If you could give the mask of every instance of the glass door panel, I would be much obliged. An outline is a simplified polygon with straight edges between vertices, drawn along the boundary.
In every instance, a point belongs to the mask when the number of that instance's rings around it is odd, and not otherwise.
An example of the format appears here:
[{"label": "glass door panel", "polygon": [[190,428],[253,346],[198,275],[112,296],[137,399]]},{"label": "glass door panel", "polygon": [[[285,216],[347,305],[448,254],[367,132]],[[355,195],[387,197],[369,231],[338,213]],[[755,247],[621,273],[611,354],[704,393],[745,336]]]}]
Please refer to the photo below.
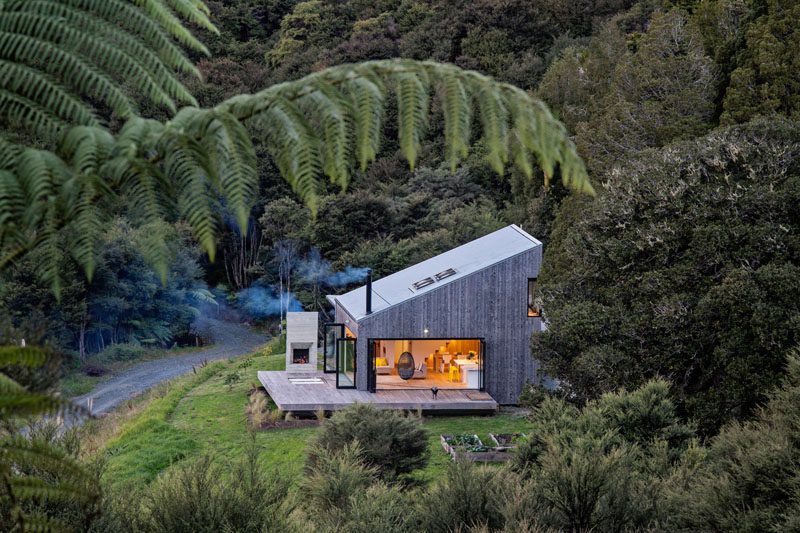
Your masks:
[{"label": "glass door panel", "polygon": [[485,374],[486,370],[485,357],[486,353],[484,340],[480,340],[479,356],[480,372],[479,374],[480,378],[480,390],[485,390]]},{"label": "glass door panel", "polygon": [[336,376],[337,388],[355,388],[356,384],[356,338],[345,338],[337,340]]},{"label": "glass door panel", "polygon": [[324,368],[324,373],[336,373],[336,359],[337,341],[345,336],[344,331],[344,324],[338,323],[331,323],[323,325],[323,346]]}]

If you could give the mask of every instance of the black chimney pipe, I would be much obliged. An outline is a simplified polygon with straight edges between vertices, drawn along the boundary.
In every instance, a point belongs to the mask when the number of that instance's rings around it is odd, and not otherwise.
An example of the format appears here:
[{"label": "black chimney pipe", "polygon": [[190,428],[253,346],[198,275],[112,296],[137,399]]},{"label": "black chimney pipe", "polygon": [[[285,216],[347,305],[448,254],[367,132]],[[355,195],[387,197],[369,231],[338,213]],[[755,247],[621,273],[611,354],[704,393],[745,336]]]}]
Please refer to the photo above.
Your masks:
[{"label": "black chimney pipe", "polygon": [[367,272],[366,295],[366,314],[371,314],[372,310],[372,270],[368,268],[366,272]]}]

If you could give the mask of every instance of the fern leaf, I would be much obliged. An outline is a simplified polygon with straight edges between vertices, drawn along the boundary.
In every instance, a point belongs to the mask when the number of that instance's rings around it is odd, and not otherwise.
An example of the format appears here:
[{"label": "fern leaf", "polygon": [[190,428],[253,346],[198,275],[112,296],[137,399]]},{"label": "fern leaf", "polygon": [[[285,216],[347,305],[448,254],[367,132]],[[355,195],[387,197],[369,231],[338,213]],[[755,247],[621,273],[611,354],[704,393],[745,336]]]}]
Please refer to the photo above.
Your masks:
[{"label": "fern leaf", "polygon": [[45,348],[34,346],[28,346],[24,347],[16,346],[0,346],[0,366],[17,365],[29,367],[33,368],[42,366],[48,360],[53,357],[52,352]]},{"label": "fern leaf", "polygon": [[362,76],[347,80],[345,85],[353,102],[355,130],[355,149],[358,162],[363,172],[369,163],[375,160],[380,147],[382,128],[385,112],[385,100],[383,82],[371,72],[365,72]]},{"label": "fern leaf", "polygon": [[[180,42],[184,45],[209,55],[209,51],[182,23],[172,12],[166,4],[160,0],[132,0],[135,4],[139,6]],[[208,20],[204,13],[198,13],[196,17],[193,12],[193,22],[207,25],[210,29],[216,29]]]},{"label": "fern leaf", "polygon": [[443,90],[445,94],[444,99],[445,144],[447,148],[446,158],[450,163],[451,171],[455,171],[459,161],[466,156],[469,148],[471,132],[471,123],[472,115],[471,102],[464,85],[458,75],[446,75],[442,82]]},{"label": "fern leaf", "polygon": [[408,161],[413,171],[420,147],[422,135],[427,124],[429,96],[427,81],[427,76],[419,76],[414,72],[399,71],[394,74],[393,79],[396,89],[398,112],[398,134],[401,151]]}]

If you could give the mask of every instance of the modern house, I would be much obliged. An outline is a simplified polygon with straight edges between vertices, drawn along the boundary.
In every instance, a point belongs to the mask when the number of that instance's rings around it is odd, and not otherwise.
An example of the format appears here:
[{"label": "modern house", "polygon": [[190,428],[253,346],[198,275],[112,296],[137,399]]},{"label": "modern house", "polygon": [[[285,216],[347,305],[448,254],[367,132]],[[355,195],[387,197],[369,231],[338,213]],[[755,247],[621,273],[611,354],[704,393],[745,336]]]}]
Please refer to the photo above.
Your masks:
[{"label": "modern house", "polygon": [[328,296],[335,310],[335,321],[322,327],[323,368],[292,387],[286,373],[259,372],[259,377],[278,406],[285,410],[335,409],[356,401],[368,401],[391,407],[431,410],[492,410],[499,404],[515,404],[526,381],[537,379],[538,364],[530,354],[530,338],[543,327],[535,299],[536,280],[541,266],[542,244],[516,225],[511,225],[374,282],[369,277],[366,284],[345,294]]}]

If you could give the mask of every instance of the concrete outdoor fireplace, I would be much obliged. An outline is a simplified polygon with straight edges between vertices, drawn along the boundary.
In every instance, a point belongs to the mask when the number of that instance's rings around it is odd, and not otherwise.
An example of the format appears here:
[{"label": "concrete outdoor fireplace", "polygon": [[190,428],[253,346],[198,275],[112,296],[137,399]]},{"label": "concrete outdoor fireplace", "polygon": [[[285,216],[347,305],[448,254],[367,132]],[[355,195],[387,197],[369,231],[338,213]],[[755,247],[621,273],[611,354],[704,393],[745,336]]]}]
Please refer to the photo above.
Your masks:
[{"label": "concrete outdoor fireplace", "polygon": [[286,319],[286,371],[292,373],[311,373],[317,371],[318,312],[288,312]]}]

